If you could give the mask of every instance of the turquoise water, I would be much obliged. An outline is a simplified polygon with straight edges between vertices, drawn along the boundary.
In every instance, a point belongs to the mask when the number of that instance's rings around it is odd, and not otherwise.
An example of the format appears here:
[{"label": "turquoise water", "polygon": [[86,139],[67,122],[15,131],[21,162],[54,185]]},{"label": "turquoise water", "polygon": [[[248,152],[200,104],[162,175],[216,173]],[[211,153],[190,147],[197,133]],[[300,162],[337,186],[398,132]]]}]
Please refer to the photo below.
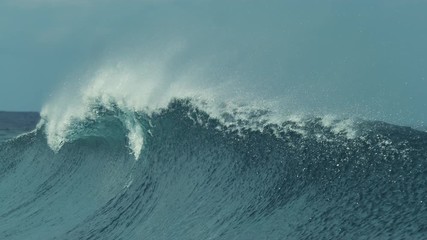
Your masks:
[{"label": "turquoise water", "polygon": [[[268,111],[251,111],[245,119],[231,111],[221,117],[214,117],[188,99],[172,101],[166,108],[151,114],[124,111],[115,105],[93,105],[89,111],[97,114],[85,119],[74,118],[65,134],[54,134],[49,129],[49,121],[43,122],[37,130],[0,145],[0,239],[243,239],[424,239],[426,234],[427,197],[427,133],[381,122],[313,117],[283,120],[278,123],[267,123]],[[135,148],[140,130],[143,138],[142,149]],[[62,137],[60,142],[52,138]]]},{"label": "turquoise water", "polygon": [[0,109],[32,109],[41,113],[0,112],[0,240],[108,239],[117,240],[187,240],[216,239],[220,240],[347,239],[426,239],[427,233],[427,56],[427,1],[379,0],[320,1],[274,0],[142,0],[102,1],[2,0],[0,6]]}]

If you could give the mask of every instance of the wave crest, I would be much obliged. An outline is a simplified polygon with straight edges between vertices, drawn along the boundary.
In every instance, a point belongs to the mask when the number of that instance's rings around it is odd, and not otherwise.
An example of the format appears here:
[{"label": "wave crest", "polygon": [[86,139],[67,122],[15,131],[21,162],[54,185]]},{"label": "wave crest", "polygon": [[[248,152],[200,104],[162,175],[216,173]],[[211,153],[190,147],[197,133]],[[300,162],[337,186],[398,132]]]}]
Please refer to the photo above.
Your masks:
[{"label": "wave crest", "polygon": [[[294,111],[283,111],[283,105],[276,102],[251,98],[247,96],[237,100],[234,95],[226,97],[222,87],[214,88],[198,88],[196,84],[185,84],[186,81],[176,81],[172,83],[164,75],[165,63],[159,61],[142,67],[140,72],[133,70],[140,68],[123,67],[127,65],[103,68],[90,78],[90,82],[77,91],[68,90],[60,93],[61,98],[55,99],[44,106],[41,112],[42,119],[39,126],[44,128],[50,148],[57,152],[66,143],[81,137],[103,135],[114,132],[114,129],[108,129],[104,126],[108,124],[111,128],[124,129],[120,134],[111,134],[117,136],[125,134],[128,140],[128,146],[135,158],[139,159],[144,143],[144,135],[149,132],[145,130],[149,124],[150,116],[170,107],[175,100],[187,103],[189,112],[187,116],[198,124],[206,124],[197,112],[206,113],[209,119],[214,119],[218,121],[217,130],[236,131],[243,135],[245,131],[264,131],[267,127],[278,136],[284,132],[292,132],[303,136],[310,133],[311,122],[315,121],[336,135],[354,138],[356,134],[354,121],[350,119],[340,120],[332,116],[316,117]],[[230,85],[226,87],[229,93],[233,86]],[[182,76],[176,76],[177,79],[186,79]]]},{"label": "wave crest", "polygon": [[78,111],[69,111],[62,115],[53,115],[49,108],[45,108],[41,115],[42,119],[38,127],[44,129],[49,147],[56,152],[60,150],[65,143],[74,141],[74,140],[90,136],[98,136],[110,138],[115,138],[120,137],[126,134],[129,148],[135,159],[139,158],[144,141],[144,136],[142,122],[138,120],[136,112],[120,107],[113,101],[106,102],[99,99],[94,99]]}]

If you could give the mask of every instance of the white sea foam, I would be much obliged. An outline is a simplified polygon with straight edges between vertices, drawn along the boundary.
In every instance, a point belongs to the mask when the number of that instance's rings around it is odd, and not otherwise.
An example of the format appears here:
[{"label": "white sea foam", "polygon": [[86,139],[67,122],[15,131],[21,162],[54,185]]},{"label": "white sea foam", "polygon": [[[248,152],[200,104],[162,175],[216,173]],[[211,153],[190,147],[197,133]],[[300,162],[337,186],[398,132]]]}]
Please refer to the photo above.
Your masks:
[{"label": "white sea foam", "polygon": [[43,108],[41,112],[42,119],[39,127],[44,126],[49,146],[55,151],[59,150],[65,143],[73,139],[77,123],[96,119],[99,115],[98,110],[100,106],[108,111],[117,109],[124,113],[120,120],[128,131],[129,147],[136,159],[139,157],[144,140],[142,127],[135,117],[136,112],[144,111],[149,113],[165,107],[174,98],[183,98],[190,97],[196,99],[202,95],[209,99],[210,92],[189,84],[196,75],[196,71],[189,71],[173,77],[168,75],[167,65],[174,52],[168,54],[162,58],[151,58],[146,61],[141,61],[134,63],[106,64],[93,74],[88,76],[76,90],[69,90],[74,88],[65,88],[47,104]]},{"label": "white sea foam", "polygon": [[[286,107],[286,102],[277,99],[273,101],[257,98],[251,95],[241,93],[236,96],[238,82],[228,80],[218,85],[210,85],[206,79],[209,74],[204,74],[203,69],[199,66],[182,71],[178,74],[172,74],[168,71],[170,62],[177,50],[171,49],[168,53],[135,62],[118,61],[120,64],[105,64],[92,74],[87,75],[78,89],[67,87],[42,108],[40,126],[45,126],[48,144],[54,151],[58,151],[66,142],[73,140],[77,123],[87,121],[96,121],[100,105],[107,110],[119,110],[124,114],[119,118],[128,132],[127,136],[131,153],[138,159],[143,148],[144,141],[143,128],[137,120],[135,114],[142,111],[149,115],[154,112],[167,107],[168,103],[173,99],[191,98],[194,105],[207,113],[213,118],[218,119],[223,126],[238,130],[249,129],[261,132],[266,125],[271,124],[279,126],[285,121],[291,123],[284,126],[280,131],[291,131],[302,135],[306,135],[305,125],[307,121],[307,114]],[[322,121],[323,125],[331,128],[335,134],[344,134],[350,138],[355,136],[352,120],[339,121],[330,116],[325,116]],[[196,123],[203,124],[198,119],[194,119]],[[204,77],[204,85],[199,82]]]},{"label": "white sea foam", "polygon": [[353,119],[339,119],[335,116],[330,115],[326,115],[322,118],[321,122],[324,127],[332,128],[331,129],[331,131],[336,134],[343,134],[349,139],[354,139],[357,135],[356,129],[355,127],[355,123]]}]

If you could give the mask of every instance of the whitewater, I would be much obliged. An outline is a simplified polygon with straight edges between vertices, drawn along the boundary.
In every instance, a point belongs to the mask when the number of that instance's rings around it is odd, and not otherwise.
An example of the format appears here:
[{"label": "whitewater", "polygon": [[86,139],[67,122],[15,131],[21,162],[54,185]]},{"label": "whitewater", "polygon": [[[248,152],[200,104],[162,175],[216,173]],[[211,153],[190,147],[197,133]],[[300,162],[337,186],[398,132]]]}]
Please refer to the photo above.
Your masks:
[{"label": "whitewater", "polygon": [[[223,87],[203,88],[185,82],[163,83],[160,76],[108,68],[96,72],[89,81],[72,91],[68,88],[47,104],[40,113],[41,118],[34,130],[5,141],[0,146],[0,239],[245,239],[423,239],[427,231],[427,133],[407,127],[356,118],[342,118],[327,114],[317,115],[285,112],[275,101],[263,101],[249,97],[244,99],[224,95]],[[139,81],[148,75],[150,80]]]}]

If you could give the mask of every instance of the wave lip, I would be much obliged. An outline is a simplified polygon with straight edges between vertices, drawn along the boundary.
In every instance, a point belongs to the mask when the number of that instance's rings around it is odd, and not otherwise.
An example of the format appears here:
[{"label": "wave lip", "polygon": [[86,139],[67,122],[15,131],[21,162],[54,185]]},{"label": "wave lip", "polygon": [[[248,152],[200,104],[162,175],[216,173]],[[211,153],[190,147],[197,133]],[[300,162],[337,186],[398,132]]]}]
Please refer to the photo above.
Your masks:
[{"label": "wave lip", "polygon": [[129,148],[137,161],[142,149],[144,140],[144,136],[142,123],[138,118],[137,113],[125,107],[120,106],[115,102],[111,100],[106,101],[102,99],[87,99],[84,105],[69,109],[65,113],[60,115],[48,107],[45,107],[41,113],[42,119],[38,125],[38,128],[43,128],[47,137],[47,142],[51,149],[57,152],[62,148],[64,144],[86,136],[118,137],[119,134],[126,133]]}]

